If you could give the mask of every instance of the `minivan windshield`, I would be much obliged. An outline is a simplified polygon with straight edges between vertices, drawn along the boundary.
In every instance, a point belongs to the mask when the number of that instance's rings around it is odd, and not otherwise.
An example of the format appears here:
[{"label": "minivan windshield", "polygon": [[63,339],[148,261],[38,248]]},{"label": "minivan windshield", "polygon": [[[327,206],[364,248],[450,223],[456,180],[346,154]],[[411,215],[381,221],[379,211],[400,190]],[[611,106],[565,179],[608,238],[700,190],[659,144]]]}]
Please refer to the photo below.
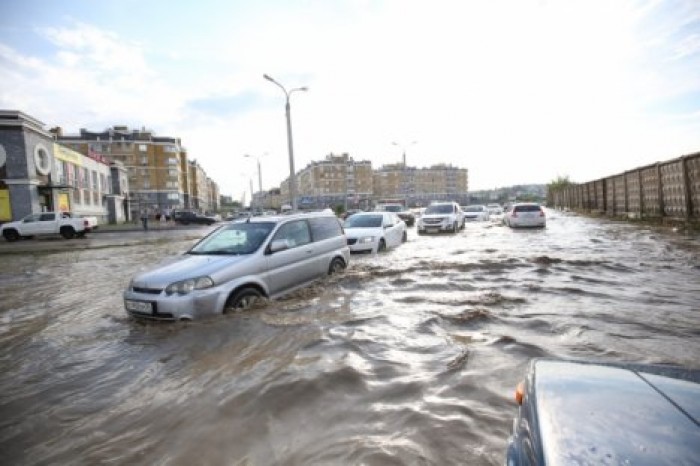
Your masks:
[{"label": "minivan windshield", "polygon": [[453,213],[454,209],[453,210],[453,205],[449,204],[439,204],[435,205],[431,205],[426,208],[425,214],[449,214]]},{"label": "minivan windshield", "polygon": [[246,223],[241,222],[224,226],[217,230],[197,244],[187,254],[204,255],[244,255],[254,253],[263,243],[275,226],[275,222],[260,222]]},{"label": "minivan windshield", "polygon": [[348,218],[345,222],[344,226],[346,229],[351,228],[371,228],[382,227],[383,217],[382,215],[363,215],[357,214]]}]

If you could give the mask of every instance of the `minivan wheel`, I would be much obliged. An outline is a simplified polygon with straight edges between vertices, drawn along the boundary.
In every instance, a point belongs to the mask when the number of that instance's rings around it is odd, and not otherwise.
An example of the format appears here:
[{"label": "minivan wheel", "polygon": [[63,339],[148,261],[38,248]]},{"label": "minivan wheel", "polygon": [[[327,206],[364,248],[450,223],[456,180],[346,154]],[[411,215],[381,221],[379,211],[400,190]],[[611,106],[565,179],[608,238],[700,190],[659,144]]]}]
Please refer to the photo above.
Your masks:
[{"label": "minivan wheel", "polygon": [[382,252],[386,250],[386,244],[384,239],[380,239],[378,246],[377,252]]},{"label": "minivan wheel", "polygon": [[256,289],[249,286],[238,291],[230,298],[225,307],[225,312],[233,310],[233,311],[244,310],[249,308],[257,301],[262,298],[262,294]]},{"label": "minivan wheel", "polygon": [[346,266],[345,262],[341,259],[336,257],[332,261],[329,267],[329,275],[332,275],[340,272],[344,270]]},{"label": "minivan wheel", "polygon": [[402,237],[402,241],[403,243],[407,242],[407,234],[404,230]]}]

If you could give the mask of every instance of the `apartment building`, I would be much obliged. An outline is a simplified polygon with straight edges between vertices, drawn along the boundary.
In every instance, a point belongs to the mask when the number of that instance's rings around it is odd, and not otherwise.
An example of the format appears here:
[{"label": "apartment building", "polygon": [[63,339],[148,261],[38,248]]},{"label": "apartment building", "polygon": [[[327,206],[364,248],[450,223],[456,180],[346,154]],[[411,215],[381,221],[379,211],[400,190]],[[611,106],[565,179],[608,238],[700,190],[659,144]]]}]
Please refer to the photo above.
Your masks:
[{"label": "apartment building", "polygon": [[187,158],[187,153],[179,138],[156,136],[153,131],[145,129],[130,129],[126,126],[115,126],[99,133],[81,129],[78,135],[63,135],[61,128],[55,128],[53,132],[59,142],[85,155],[100,156],[122,163],[126,170],[130,189],[129,195],[130,217],[137,218],[143,209],[153,212],[185,208],[190,209],[205,210],[211,206],[211,182],[207,183],[206,174],[195,161],[193,168]]},{"label": "apartment building", "polygon": [[402,199],[410,206],[424,206],[435,200],[453,200],[459,203],[467,203],[468,181],[468,170],[447,164],[439,164],[424,168],[408,167],[403,164],[393,164],[384,166],[374,171],[374,198],[378,200],[387,199]]},{"label": "apartment building", "polygon": [[[353,206],[364,202],[368,202],[372,195],[373,187],[372,167],[371,162],[366,160],[356,161],[347,153],[336,155],[330,153],[324,160],[312,162],[296,174],[297,192],[297,203],[300,208],[323,208],[331,205],[344,204],[347,197],[349,205]],[[289,179],[285,179],[281,186],[282,199],[289,200]]]}]

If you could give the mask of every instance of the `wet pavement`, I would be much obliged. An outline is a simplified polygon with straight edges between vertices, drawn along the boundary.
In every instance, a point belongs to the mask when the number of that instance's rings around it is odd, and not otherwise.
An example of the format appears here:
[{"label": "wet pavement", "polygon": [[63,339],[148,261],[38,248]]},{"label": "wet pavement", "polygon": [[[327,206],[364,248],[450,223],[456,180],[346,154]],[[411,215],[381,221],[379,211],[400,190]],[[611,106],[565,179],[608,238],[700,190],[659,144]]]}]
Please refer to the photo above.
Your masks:
[{"label": "wet pavement", "polygon": [[[190,323],[145,323],[126,317],[120,294],[134,274],[186,249],[209,229],[93,234],[87,240],[45,241],[59,245],[44,249],[44,240],[1,245],[0,362],[0,458],[3,464],[73,463],[258,465],[279,464],[502,464],[516,406],[512,394],[530,359],[538,356],[674,364],[700,369],[700,239],[670,231],[550,212],[546,230],[512,230],[493,223],[471,223],[458,235],[419,236],[410,228],[408,243],[378,256],[354,256],[348,271],[279,301],[272,301],[247,312]],[[21,254],[5,254],[8,246],[38,248]]]}]

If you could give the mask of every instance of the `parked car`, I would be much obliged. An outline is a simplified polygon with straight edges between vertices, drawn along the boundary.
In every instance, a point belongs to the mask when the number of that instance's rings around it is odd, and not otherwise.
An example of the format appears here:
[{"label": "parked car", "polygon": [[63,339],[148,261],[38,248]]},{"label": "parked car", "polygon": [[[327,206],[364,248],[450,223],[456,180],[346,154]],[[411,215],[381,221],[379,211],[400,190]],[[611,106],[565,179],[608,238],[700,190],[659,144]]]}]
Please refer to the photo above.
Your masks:
[{"label": "parked car", "polygon": [[454,202],[440,202],[429,205],[422,214],[417,223],[418,234],[445,232],[447,231],[455,233],[460,229],[464,227],[464,222],[463,213],[459,205]]},{"label": "parked car", "polygon": [[225,224],[208,235],[179,257],[133,278],[123,295],[126,312],[133,316],[164,320],[188,320],[211,314],[220,314],[228,310],[245,309],[261,297],[274,299],[306,285],[328,274],[343,270],[349,262],[349,249],[340,221],[331,213],[310,213],[271,217],[259,217]]},{"label": "parked car", "polygon": [[493,204],[487,204],[486,206],[489,211],[490,215],[494,216],[498,216],[503,215],[504,211],[503,207],[499,204],[495,203],[491,203]]},{"label": "parked car", "polygon": [[382,212],[392,212],[397,215],[405,222],[406,226],[410,227],[414,226],[415,222],[415,217],[414,213],[401,204],[397,203],[386,203],[382,204],[378,204],[375,208],[375,211]]},{"label": "parked car", "polygon": [[42,212],[28,215],[17,221],[5,223],[0,226],[0,234],[9,242],[13,242],[21,238],[26,239],[37,236],[60,235],[66,239],[71,239],[77,237],[84,237],[86,233],[90,232],[98,228],[97,218],[93,216],[87,217],[80,217],[68,212]]},{"label": "parked car", "polygon": [[700,452],[700,371],[667,366],[613,363],[598,364],[590,362],[535,359],[529,367],[525,381],[518,385],[515,398],[520,405],[513,426],[513,433],[509,440],[506,461],[507,466],[573,464],[589,465],[606,464],[678,465],[698,464]]},{"label": "parked car", "polygon": [[505,212],[503,222],[508,226],[512,228],[525,227],[538,227],[542,228],[546,227],[546,216],[544,210],[539,204],[533,203],[516,203],[509,207],[509,209]]},{"label": "parked car", "polygon": [[214,217],[209,216],[190,211],[174,211],[173,214],[173,220],[177,223],[185,225],[192,223],[193,224],[202,224],[211,225],[219,221]]},{"label": "parked car", "polygon": [[390,212],[365,212],[354,214],[345,221],[344,226],[348,244],[351,252],[369,252],[373,253],[380,252],[399,245],[407,240],[406,223],[396,215]]},{"label": "parked car", "polygon": [[490,217],[490,213],[486,206],[482,205],[470,205],[466,206],[462,206],[462,210],[464,214],[465,221],[488,221]]}]

